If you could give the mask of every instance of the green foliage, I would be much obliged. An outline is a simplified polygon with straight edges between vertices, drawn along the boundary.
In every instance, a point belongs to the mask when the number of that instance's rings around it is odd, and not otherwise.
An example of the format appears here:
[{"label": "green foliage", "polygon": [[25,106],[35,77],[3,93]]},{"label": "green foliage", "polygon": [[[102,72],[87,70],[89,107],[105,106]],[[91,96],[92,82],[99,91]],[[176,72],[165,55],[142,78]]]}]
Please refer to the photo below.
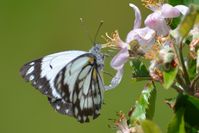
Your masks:
[{"label": "green foliage", "polygon": [[198,7],[195,5],[190,5],[189,11],[190,10],[184,17],[178,27],[177,30],[181,38],[183,38],[187,36],[190,31],[193,27],[193,26],[195,23],[195,21],[199,13],[199,7]]},{"label": "green foliage", "polygon": [[168,133],[187,133],[185,131],[184,116],[183,117],[184,113],[184,109],[182,108],[180,108],[175,114],[172,120],[169,124],[168,127]]},{"label": "green foliage", "polygon": [[180,17],[176,17],[178,18],[173,18],[171,24],[170,25],[171,29],[173,29],[177,28],[178,24],[180,23],[181,19]]},{"label": "green foliage", "polygon": [[[189,45],[194,39],[198,39],[198,35],[191,35],[189,34],[192,29],[196,23],[199,23],[199,7],[192,3],[199,3],[199,1],[195,0],[178,0],[180,1],[173,0],[169,0],[169,3],[173,5],[189,5],[189,12],[181,19],[180,17],[173,19],[170,26],[175,30],[170,34],[174,36],[176,46],[174,46],[176,54],[178,58],[178,62],[180,62],[179,66],[173,68],[169,68],[169,70],[163,69],[163,82],[162,84],[164,88],[169,89],[175,83],[176,86],[173,86],[179,93],[178,97],[173,99],[169,99],[165,102],[174,110],[174,116],[168,126],[168,133],[190,133],[199,131],[199,99],[193,96],[188,95],[183,93],[185,92],[183,91],[190,92],[194,90],[189,90],[191,82],[195,78],[196,74],[196,60],[189,57],[185,57],[187,59],[186,66],[185,65],[183,50],[184,46],[187,44]],[[149,119],[152,120],[155,111],[156,89],[152,83],[148,83],[142,92],[139,98],[136,102],[133,112],[130,117],[130,121],[133,125],[133,123],[137,123],[141,124],[142,128],[145,133],[157,133],[161,132],[157,126],[152,122],[147,120]],[[146,67],[143,62],[138,59],[133,59],[130,63],[132,70],[132,78],[137,80],[142,79],[149,79],[150,77],[149,73]],[[182,72],[178,75],[184,75],[176,80],[178,72]],[[189,94],[195,94],[193,92]]]},{"label": "green foliage", "polygon": [[163,81],[164,79],[163,83],[163,87],[167,89],[169,89],[174,82],[177,74],[178,72],[178,67],[174,68],[173,68],[168,71],[163,71]]},{"label": "green foliage", "polygon": [[157,125],[153,122],[149,120],[143,120],[141,123],[142,129],[144,132],[145,133],[161,133],[161,131]]},{"label": "green foliage", "polygon": [[139,98],[136,102],[135,104],[135,108],[133,112],[130,117],[130,120],[132,124],[133,122],[147,119],[151,119],[152,120],[155,110],[156,93],[156,89],[154,85],[152,83],[148,83],[145,87],[141,94]]},{"label": "green foliage", "polygon": [[149,104],[147,109],[146,107],[146,118],[152,120],[155,112],[155,104],[157,92],[155,86],[150,85],[150,88],[148,87],[150,90],[150,92],[145,93],[149,96],[148,98]]},{"label": "green foliage", "polygon": [[169,106],[169,107],[173,109],[174,106],[176,102],[176,97],[172,98],[168,98],[163,101]]},{"label": "green foliage", "polygon": [[199,4],[199,1],[197,0],[193,0],[193,2],[191,3],[198,4]]},{"label": "green foliage", "polygon": [[150,77],[149,73],[146,67],[143,62],[142,62],[138,59],[134,59],[130,62],[130,66],[132,67],[132,78],[138,80],[143,80],[151,78]]},{"label": "green foliage", "polygon": [[188,5],[193,3],[198,4],[199,4],[199,1],[197,0],[168,0],[168,3],[174,6],[177,5]]},{"label": "green foliage", "polygon": [[194,78],[196,75],[196,59],[192,59],[191,57],[188,57],[187,64],[187,68],[190,80],[194,79]]},{"label": "green foliage", "polygon": [[175,114],[177,114],[181,111],[179,110],[184,110],[183,117],[184,117],[186,132],[194,131],[195,130],[199,130],[199,118],[198,120],[199,116],[199,99],[195,97],[189,95],[183,94],[179,94],[179,96],[178,96],[174,110],[175,110]]}]

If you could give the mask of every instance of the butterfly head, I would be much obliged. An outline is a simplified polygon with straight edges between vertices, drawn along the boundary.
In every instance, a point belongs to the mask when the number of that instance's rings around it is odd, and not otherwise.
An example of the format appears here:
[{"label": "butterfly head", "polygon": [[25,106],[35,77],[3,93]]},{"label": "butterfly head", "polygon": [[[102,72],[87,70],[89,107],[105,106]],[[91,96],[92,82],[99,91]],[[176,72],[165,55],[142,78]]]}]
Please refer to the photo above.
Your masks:
[{"label": "butterfly head", "polygon": [[90,49],[90,53],[92,53],[96,58],[96,62],[98,66],[98,67],[101,71],[104,67],[104,56],[101,52],[101,45],[100,44],[96,44]]}]

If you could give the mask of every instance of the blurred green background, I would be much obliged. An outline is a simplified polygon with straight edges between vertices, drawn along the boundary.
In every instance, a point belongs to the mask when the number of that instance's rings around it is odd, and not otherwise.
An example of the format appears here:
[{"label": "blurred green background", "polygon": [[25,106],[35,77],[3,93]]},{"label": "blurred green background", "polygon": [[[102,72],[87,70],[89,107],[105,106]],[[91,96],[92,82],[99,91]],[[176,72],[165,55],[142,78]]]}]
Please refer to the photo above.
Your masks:
[{"label": "blurred green background", "polygon": [[[54,133],[66,133],[70,132],[75,133],[86,133],[90,132],[101,133],[115,132],[114,129],[108,128],[108,124],[113,123],[107,119],[116,118],[116,112],[121,110],[126,113],[127,113],[130,108],[138,97],[144,85],[144,82],[136,83],[131,80],[131,76],[130,67],[127,62],[125,69],[125,74],[121,84],[115,89],[105,93],[105,103],[102,108],[100,117],[97,119],[87,124],[80,124],[73,118],[61,115],[55,112],[48,103],[46,97],[42,95],[20,77],[19,72],[20,67],[26,62],[54,52],[75,49],[83,50],[87,51],[92,46],[81,25],[79,19],[81,16],[86,21],[86,25],[91,35],[94,35],[101,19],[105,21],[105,22],[99,34],[103,34],[106,32],[110,33],[118,28],[121,37],[124,41],[126,35],[132,27],[134,18],[134,13],[128,5],[130,2],[134,3],[140,8],[144,18],[150,12],[143,7],[139,0],[82,0],[84,1],[69,0],[0,0],[0,56],[1,61],[0,66],[0,100],[1,104],[0,115],[0,133],[39,133],[43,132]],[[168,123],[172,116],[172,111],[163,103],[163,99],[171,97],[175,95],[175,92],[171,90],[167,91],[159,87],[154,121],[165,131]],[[105,42],[99,37],[97,38],[98,42]],[[109,68],[107,70],[114,74]],[[110,80],[110,78],[105,78],[105,79]]]}]

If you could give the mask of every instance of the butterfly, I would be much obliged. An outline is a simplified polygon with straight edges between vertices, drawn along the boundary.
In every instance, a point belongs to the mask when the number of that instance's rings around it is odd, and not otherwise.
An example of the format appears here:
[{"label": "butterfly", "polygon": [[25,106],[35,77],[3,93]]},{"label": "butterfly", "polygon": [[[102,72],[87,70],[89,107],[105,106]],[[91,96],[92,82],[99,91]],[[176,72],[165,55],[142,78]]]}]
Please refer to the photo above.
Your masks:
[{"label": "butterfly", "polygon": [[31,82],[32,85],[43,94],[47,96],[50,104],[56,111],[62,114],[75,117],[80,123],[89,122],[89,117],[93,117],[93,119],[97,118],[100,114],[101,106],[103,102],[103,95],[105,88],[105,86],[102,78],[101,73],[104,67],[104,56],[101,52],[101,45],[97,44],[91,48],[89,52],[73,50],[69,51],[61,52],[45,56],[43,58],[37,59],[26,64],[20,69],[20,74],[26,81]]}]

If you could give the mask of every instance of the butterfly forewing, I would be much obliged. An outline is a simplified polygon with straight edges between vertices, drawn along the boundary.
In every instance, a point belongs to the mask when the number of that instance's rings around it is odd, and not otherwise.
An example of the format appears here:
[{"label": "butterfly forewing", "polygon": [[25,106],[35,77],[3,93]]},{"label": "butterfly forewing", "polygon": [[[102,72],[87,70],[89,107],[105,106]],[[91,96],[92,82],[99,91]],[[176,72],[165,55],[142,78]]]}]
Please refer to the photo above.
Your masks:
[{"label": "butterfly forewing", "polygon": [[54,82],[55,78],[59,72],[61,70],[71,61],[78,57],[79,56],[86,53],[87,52],[81,51],[65,51],[67,52],[62,52],[49,55],[44,57],[30,62],[26,64],[20,69],[20,73],[25,80],[31,82],[33,86],[39,90],[39,91],[45,95],[46,95],[51,98],[61,98],[60,94],[57,92],[55,87],[54,86]]},{"label": "butterfly forewing", "polygon": [[41,74],[41,69],[42,59],[38,59],[26,64],[21,68],[20,72],[22,76],[26,81],[30,81],[34,87],[38,89],[42,94],[47,95],[47,96],[52,98],[55,97],[52,91],[52,89],[49,82],[46,77],[41,77],[40,72]]},{"label": "butterfly forewing", "polygon": [[[99,117],[99,110],[100,110],[103,99],[102,98],[102,90],[104,89],[99,87],[99,83],[100,83],[97,78],[96,68],[94,66],[93,69],[81,80],[83,81],[78,81],[76,85],[79,85],[80,82],[84,82],[83,83],[80,89],[75,90],[74,95],[73,93],[74,113],[75,117],[81,122],[88,122],[89,120],[89,118],[87,117],[91,116],[95,119],[98,115]],[[76,96],[78,97],[76,100]]]},{"label": "butterfly forewing", "polygon": [[[89,120],[88,116],[93,116],[93,118],[96,118],[99,114],[99,110],[100,110],[103,99],[102,95],[103,85],[102,79],[100,78],[100,74],[98,70],[95,57],[91,53],[87,53],[78,57],[65,66],[57,75],[55,79],[55,83],[54,83],[57,89],[57,90],[61,95],[65,103],[71,103],[74,117],[75,117],[81,122],[88,122]],[[56,107],[55,104],[59,105],[55,102],[51,102],[51,105],[59,112],[63,114],[69,109],[64,109],[63,110],[64,106],[60,106]]]}]

